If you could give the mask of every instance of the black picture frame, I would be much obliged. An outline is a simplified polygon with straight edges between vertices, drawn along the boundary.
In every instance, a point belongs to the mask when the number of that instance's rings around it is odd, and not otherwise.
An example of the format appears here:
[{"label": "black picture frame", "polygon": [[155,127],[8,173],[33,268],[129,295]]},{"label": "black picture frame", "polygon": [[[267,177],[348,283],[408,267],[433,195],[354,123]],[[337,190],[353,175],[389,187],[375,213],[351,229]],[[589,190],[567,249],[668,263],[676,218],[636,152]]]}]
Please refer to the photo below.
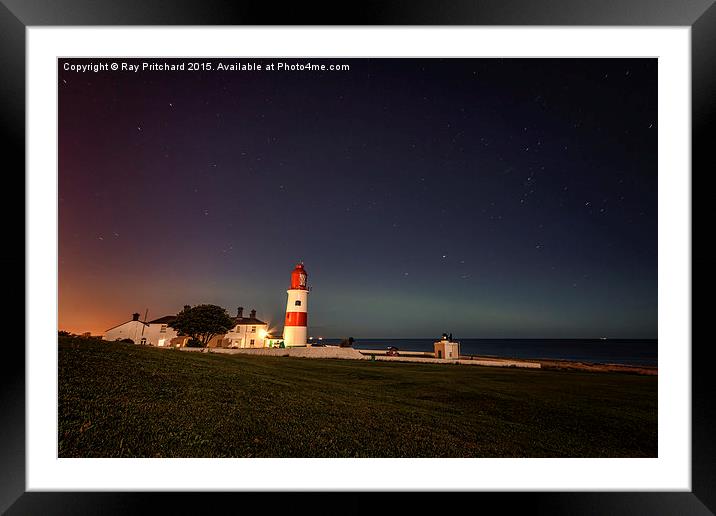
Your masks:
[{"label": "black picture frame", "polygon": [[[692,177],[713,171],[708,134],[714,133],[716,104],[716,17],[715,0],[625,0],[606,2],[583,0],[430,0],[296,3],[282,7],[269,2],[218,0],[175,0],[170,2],[99,0],[0,0],[0,104],[3,156],[15,165],[5,170],[8,175],[25,168],[25,29],[30,26],[137,25],[452,25],[691,26],[692,118]],[[554,514],[712,514],[716,509],[716,428],[714,424],[716,406],[709,397],[716,387],[709,360],[709,339],[692,341],[692,492],[610,492],[568,493],[546,492],[514,493],[444,493],[433,498],[449,496],[449,505],[457,510],[455,497],[476,497],[479,505],[499,503],[508,510],[533,511]],[[15,514],[95,513],[112,514],[141,512],[159,500],[163,512],[206,513],[206,495],[229,501],[230,497],[243,496],[242,504],[251,504],[254,494],[25,492],[25,348],[5,345],[0,363],[0,406],[3,434],[0,444],[0,511]],[[334,512],[321,493],[291,493],[282,497],[262,497],[261,505],[269,511],[296,510],[303,505],[315,512]],[[384,496],[376,493],[350,493],[340,503],[341,512],[366,512],[381,504]],[[401,513],[425,507],[425,497],[417,493],[403,499]],[[14,257],[2,258],[7,270],[18,270],[26,257],[18,250]],[[11,220],[9,210],[4,220]]]}]

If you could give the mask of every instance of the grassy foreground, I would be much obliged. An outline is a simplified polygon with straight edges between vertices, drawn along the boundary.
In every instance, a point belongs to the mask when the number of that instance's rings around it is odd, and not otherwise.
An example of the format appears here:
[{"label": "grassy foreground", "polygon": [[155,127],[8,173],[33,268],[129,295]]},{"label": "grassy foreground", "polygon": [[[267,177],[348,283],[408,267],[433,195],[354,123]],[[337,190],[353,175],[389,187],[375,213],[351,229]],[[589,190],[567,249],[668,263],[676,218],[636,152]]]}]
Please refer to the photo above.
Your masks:
[{"label": "grassy foreground", "polygon": [[59,337],[59,457],[575,457],[636,457],[657,455],[657,376],[512,369],[465,366],[188,353],[84,339]]}]

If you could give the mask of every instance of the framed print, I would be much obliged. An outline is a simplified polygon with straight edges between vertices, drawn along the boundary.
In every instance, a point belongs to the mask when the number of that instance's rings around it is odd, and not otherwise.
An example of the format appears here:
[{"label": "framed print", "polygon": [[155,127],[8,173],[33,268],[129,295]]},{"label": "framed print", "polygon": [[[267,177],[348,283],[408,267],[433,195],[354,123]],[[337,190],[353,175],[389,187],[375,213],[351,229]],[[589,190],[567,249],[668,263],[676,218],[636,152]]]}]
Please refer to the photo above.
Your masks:
[{"label": "framed print", "polygon": [[710,513],[715,507],[712,386],[706,342],[692,339],[691,264],[691,169],[708,167],[706,131],[713,125],[713,54],[716,10],[709,2],[624,3],[609,11],[584,3],[384,3],[363,4],[352,19],[314,5],[293,13],[244,4],[178,2],[171,13],[149,5],[3,2],[4,143],[26,175],[26,340],[3,360],[3,404],[7,427],[2,446],[2,506],[9,514],[79,511],[127,512],[171,490],[181,511],[205,506],[204,496],[188,498],[182,491],[296,492],[350,491],[351,508],[363,511],[375,491],[462,493],[503,504],[506,498],[548,513]]}]

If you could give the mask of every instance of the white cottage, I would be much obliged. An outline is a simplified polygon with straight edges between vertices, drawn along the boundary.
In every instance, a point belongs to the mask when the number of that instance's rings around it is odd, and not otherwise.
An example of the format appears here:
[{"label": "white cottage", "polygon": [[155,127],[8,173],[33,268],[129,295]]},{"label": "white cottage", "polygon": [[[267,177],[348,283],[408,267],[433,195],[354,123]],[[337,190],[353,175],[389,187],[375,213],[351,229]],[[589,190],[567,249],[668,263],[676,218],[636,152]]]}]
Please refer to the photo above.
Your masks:
[{"label": "white cottage", "polygon": [[[139,313],[134,313],[131,320],[109,329],[103,334],[103,339],[108,341],[131,340],[134,344],[164,347],[185,347],[189,340],[189,336],[180,336],[170,325],[177,316],[171,315],[162,317],[148,322],[139,320]],[[223,335],[219,335],[209,340],[208,347],[239,348],[261,348],[274,344],[268,332],[268,323],[256,318],[256,310],[251,311],[249,317],[243,317],[243,307],[239,307],[237,316],[234,320],[236,324],[230,331]]]},{"label": "white cottage", "polygon": [[221,341],[217,343],[220,347],[235,348],[261,348],[267,346],[268,327],[267,323],[256,318],[256,310],[251,310],[249,317],[243,317],[243,307],[239,307],[237,311],[237,317],[235,318],[236,326],[226,333]]},{"label": "white cottage", "polygon": [[134,313],[131,320],[111,328],[106,331],[103,336],[103,340],[112,341],[131,340],[134,344],[145,345],[149,345],[162,347],[170,345],[170,341],[177,336],[177,332],[169,324],[174,320],[175,316],[167,316],[153,320],[148,322],[139,320],[139,313]]},{"label": "white cottage", "polygon": [[178,332],[171,327],[171,324],[177,316],[165,316],[148,322],[147,335],[149,345],[155,345],[159,347],[167,347],[173,345],[172,340],[178,338]]}]

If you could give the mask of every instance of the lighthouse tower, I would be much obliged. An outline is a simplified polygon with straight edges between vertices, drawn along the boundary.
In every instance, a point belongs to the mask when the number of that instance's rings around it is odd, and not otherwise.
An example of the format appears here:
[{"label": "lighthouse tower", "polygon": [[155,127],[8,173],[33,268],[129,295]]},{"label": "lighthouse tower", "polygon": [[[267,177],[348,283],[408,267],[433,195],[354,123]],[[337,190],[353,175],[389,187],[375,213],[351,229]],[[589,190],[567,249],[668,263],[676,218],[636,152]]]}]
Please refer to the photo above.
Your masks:
[{"label": "lighthouse tower", "polygon": [[307,274],[302,263],[298,263],[295,267],[291,274],[291,285],[287,292],[288,296],[284,329],[284,342],[286,347],[299,346],[305,346],[307,343],[307,301],[309,289],[307,285]]}]

